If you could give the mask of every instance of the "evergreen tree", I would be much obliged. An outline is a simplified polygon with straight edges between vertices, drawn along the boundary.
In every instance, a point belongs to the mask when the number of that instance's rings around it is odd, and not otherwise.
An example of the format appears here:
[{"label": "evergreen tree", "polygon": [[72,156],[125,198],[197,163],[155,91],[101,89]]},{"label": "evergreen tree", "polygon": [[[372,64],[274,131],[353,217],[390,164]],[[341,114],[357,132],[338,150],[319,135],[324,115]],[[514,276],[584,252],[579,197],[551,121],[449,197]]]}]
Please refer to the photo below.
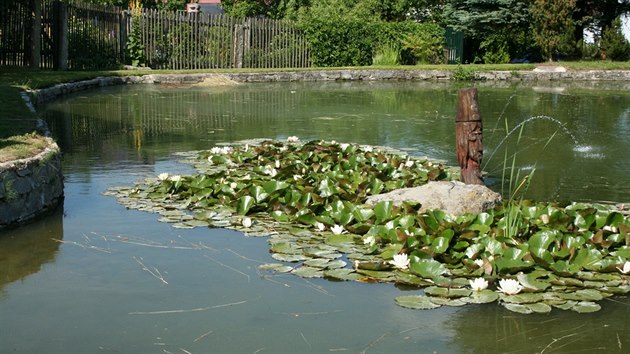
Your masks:
[{"label": "evergreen tree", "polygon": [[573,19],[573,13],[575,10],[576,0],[535,0],[531,10],[533,19],[535,41],[540,47],[544,56],[550,61],[553,61],[553,56],[559,54],[567,53],[572,51],[575,45],[573,41],[573,36],[575,23]]},{"label": "evergreen tree", "polygon": [[621,26],[621,19],[617,18],[612,23],[611,27],[604,30],[600,45],[601,49],[608,59],[615,61],[625,61],[630,60],[630,44],[623,34]]}]

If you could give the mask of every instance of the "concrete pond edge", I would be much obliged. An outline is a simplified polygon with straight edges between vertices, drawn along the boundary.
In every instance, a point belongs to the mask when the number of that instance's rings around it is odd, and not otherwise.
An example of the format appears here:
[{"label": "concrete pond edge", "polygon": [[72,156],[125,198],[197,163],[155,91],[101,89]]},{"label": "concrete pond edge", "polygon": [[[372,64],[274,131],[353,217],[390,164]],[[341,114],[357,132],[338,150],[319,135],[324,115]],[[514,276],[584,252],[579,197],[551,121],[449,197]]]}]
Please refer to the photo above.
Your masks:
[{"label": "concrete pond edge", "polygon": [[63,199],[63,175],[61,163],[61,153],[57,144],[51,138],[47,138],[48,144],[44,150],[36,155],[28,158],[16,160],[0,164],[0,229],[26,223],[55,209]]},{"label": "concrete pond edge", "polygon": [[[98,77],[93,79],[59,84],[46,88],[26,91],[32,99],[24,102],[33,102],[37,107],[65,95],[94,88],[117,85],[134,84],[165,84],[219,86],[233,84],[308,81],[455,81],[455,75],[453,71],[445,70],[417,70],[409,69],[401,70],[391,69],[387,70],[379,69],[338,69],[334,70],[272,71],[258,72],[154,74],[149,71],[139,75]],[[521,71],[497,71],[477,72],[473,73],[475,81],[600,81],[630,82],[630,70],[525,70]]]}]

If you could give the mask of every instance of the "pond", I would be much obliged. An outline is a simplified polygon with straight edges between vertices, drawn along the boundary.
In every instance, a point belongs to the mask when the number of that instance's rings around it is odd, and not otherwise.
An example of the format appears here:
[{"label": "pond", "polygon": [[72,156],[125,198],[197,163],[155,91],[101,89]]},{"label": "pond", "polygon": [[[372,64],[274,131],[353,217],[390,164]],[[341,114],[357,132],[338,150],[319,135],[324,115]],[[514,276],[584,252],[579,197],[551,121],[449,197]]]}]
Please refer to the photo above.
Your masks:
[{"label": "pond", "polygon": [[[237,352],[242,353],[320,352],[380,353],[403,352],[524,352],[626,352],[630,346],[630,300],[620,296],[603,300],[600,312],[585,314],[556,310],[547,315],[519,315],[495,303],[424,311],[405,309],[394,304],[395,296],[422,292],[396,285],[306,279],[288,274],[271,274],[258,271],[258,265],[273,261],[266,238],[247,237],[238,231],[202,228],[183,230],[158,221],[159,215],[124,209],[115,199],[101,194],[111,187],[125,185],[161,173],[192,173],[190,166],[177,163],[179,152],[212,148],[216,144],[256,138],[284,139],[296,135],[303,141],[321,139],[393,147],[413,155],[424,155],[454,164],[454,122],[458,87],[451,83],[419,82],[337,82],[257,84],[219,87],[143,86],[110,87],[78,94],[50,104],[43,113],[64,152],[65,203],[57,212],[23,228],[1,231],[0,246],[0,352]],[[535,168],[533,183],[525,196],[539,200],[628,202],[630,194],[630,139],[630,93],[626,88],[608,83],[587,88],[558,82],[532,85],[484,84],[479,86],[480,108],[484,122],[484,167],[487,181],[494,190],[507,192],[500,182],[502,167],[516,151],[516,166],[525,174]],[[505,134],[524,122],[523,130]]]}]

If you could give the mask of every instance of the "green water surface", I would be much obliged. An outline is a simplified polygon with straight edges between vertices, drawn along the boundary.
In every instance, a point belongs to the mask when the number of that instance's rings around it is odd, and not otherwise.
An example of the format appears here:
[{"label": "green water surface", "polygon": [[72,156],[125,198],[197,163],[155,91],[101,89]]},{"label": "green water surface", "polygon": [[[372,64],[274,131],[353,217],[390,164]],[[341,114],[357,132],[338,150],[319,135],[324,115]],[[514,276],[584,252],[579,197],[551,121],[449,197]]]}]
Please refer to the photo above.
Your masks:
[{"label": "green water surface", "polygon": [[[258,272],[259,264],[272,262],[266,238],[246,237],[237,231],[198,228],[180,231],[157,221],[158,215],[128,210],[102,194],[109,187],[133,184],[137,180],[162,173],[191,173],[190,166],[178,164],[177,152],[212,148],[215,144],[255,138],[285,139],[296,135],[302,140],[322,139],[394,147],[415,155],[426,155],[454,165],[454,122],[458,87],[450,83],[420,82],[333,82],[260,84],[200,88],[151,85],[104,88],[68,97],[48,105],[43,114],[64,152],[65,203],[57,212],[30,225],[0,232],[0,353],[140,353],[402,353],[561,353],[590,352],[622,353],[630,351],[630,302],[625,296],[602,300],[602,310],[591,315],[554,310],[548,315],[522,315],[510,312],[496,303],[425,311],[410,310],[394,305],[395,296],[422,292],[393,285],[330,281]],[[517,151],[516,166],[524,174],[536,168],[534,182],[526,196],[540,200],[605,201],[618,203],[630,201],[630,92],[623,84],[575,85],[553,84],[515,85],[479,84],[480,107],[484,124],[486,182],[497,191],[506,191],[501,182],[503,161]],[[525,121],[518,145],[519,130],[505,134]]]}]

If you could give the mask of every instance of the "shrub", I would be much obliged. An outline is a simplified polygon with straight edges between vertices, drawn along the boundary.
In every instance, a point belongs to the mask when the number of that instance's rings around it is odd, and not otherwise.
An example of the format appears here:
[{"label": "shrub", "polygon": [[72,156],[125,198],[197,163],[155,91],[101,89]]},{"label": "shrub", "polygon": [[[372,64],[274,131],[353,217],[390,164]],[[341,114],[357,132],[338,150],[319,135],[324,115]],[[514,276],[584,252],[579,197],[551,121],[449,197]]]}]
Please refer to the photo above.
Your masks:
[{"label": "shrub", "polygon": [[400,59],[399,61],[400,56],[398,47],[389,43],[387,43],[377,49],[373,58],[373,65],[400,65]]},{"label": "shrub", "polygon": [[506,37],[500,34],[494,34],[485,38],[480,44],[479,49],[483,52],[482,59],[485,64],[500,64],[509,63],[510,59],[510,56],[507,49],[508,45]]},{"label": "shrub", "polygon": [[411,21],[403,22],[386,22],[378,20],[366,20],[340,14],[332,14],[328,16],[317,16],[306,13],[301,16],[299,24],[308,41],[313,64],[317,66],[360,66],[372,64],[373,58],[378,52],[383,50],[382,43],[387,43],[400,49],[400,64],[414,64],[418,62],[431,63],[443,63],[444,30],[435,24],[419,24]]}]

